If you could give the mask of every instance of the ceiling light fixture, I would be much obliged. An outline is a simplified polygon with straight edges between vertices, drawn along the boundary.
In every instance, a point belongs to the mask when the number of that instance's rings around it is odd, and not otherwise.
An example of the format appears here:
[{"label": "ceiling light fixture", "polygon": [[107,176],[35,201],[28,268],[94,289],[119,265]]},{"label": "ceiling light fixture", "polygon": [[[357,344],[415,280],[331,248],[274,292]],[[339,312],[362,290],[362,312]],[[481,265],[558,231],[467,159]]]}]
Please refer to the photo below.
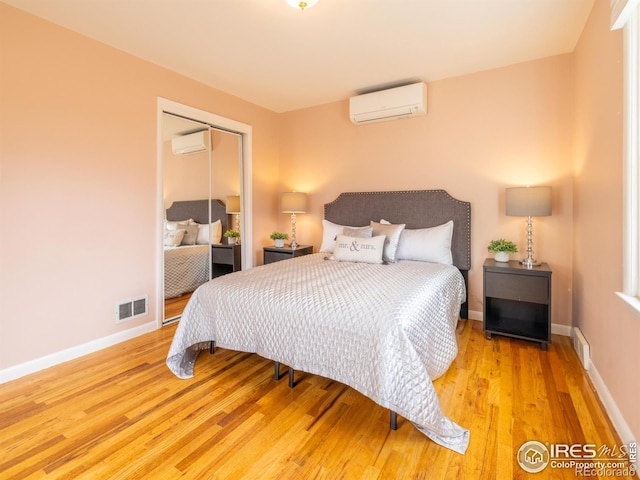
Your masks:
[{"label": "ceiling light fixture", "polygon": [[286,3],[290,6],[294,8],[299,9],[304,12],[305,8],[310,8],[317,4],[319,0],[286,0]]}]

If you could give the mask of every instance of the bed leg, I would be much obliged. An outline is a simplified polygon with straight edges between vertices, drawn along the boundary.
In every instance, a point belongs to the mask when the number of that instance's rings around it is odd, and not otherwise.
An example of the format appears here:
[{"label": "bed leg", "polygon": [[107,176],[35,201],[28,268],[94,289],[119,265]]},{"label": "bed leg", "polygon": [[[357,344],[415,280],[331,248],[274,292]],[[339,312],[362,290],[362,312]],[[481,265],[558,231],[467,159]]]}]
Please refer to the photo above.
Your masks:
[{"label": "bed leg", "polygon": [[290,388],[292,388],[295,386],[294,377],[294,368],[293,370],[290,366],[289,368],[289,377],[288,383]]},{"label": "bed leg", "polygon": [[390,411],[390,429],[395,430],[397,430],[397,413],[393,411]]},{"label": "bed leg", "polygon": [[215,341],[211,341],[210,344],[210,349],[209,347],[210,354],[214,354],[215,352]]},{"label": "bed leg", "polygon": [[282,377],[280,373],[280,362],[274,362],[274,378],[275,380],[279,380]]}]

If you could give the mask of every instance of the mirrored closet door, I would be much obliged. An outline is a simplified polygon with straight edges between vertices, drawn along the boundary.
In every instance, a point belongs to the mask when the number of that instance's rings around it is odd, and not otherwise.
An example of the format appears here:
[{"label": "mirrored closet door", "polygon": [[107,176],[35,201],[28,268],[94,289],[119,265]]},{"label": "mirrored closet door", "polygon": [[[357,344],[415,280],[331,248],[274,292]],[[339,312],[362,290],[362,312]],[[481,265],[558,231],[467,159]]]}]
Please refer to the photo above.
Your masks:
[{"label": "mirrored closet door", "polygon": [[236,133],[218,129],[206,123],[165,112],[162,116],[162,163],[164,223],[163,237],[164,303],[163,325],[179,319],[186,304],[192,293],[198,286],[214,277],[241,269],[241,237],[233,246],[223,234],[228,230],[240,230],[240,197],[242,181],[242,136]]}]

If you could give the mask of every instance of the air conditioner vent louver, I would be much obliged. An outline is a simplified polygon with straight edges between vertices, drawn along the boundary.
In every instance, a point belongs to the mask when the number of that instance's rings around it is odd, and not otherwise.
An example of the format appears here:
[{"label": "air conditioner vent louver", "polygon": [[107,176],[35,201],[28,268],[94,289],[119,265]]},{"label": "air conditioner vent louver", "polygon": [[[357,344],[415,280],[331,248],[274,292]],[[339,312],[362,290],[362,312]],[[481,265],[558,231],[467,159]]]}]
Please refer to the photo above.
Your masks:
[{"label": "air conditioner vent louver", "polygon": [[146,296],[141,298],[123,301],[119,302],[116,306],[116,323],[120,323],[126,321],[148,314],[148,297]]}]

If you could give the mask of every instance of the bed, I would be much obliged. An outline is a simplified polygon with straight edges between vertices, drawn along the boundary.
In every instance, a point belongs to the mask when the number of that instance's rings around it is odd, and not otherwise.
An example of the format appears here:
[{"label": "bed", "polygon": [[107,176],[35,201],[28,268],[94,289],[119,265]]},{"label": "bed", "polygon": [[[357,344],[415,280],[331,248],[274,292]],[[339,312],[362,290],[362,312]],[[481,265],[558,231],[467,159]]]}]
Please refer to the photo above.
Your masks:
[{"label": "bed", "polygon": [[[437,443],[460,453],[466,452],[470,433],[443,415],[432,381],[446,371],[457,354],[456,327],[460,314],[466,318],[466,279],[470,264],[470,204],[455,199],[442,190],[343,193],[333,202],[325,205],[322,251],[333,241],[333,252],[326,251],[254,268],[215,279],[197,289],[186,307],[167,356],[167,365],[178,378],[192,378],[196,360],[200,352],[215,345],[225,348],[256,353],[296,370],[324,376],[348,385],[385,407],[411,421],[417,429]],[[404,253],[401,259],[399,245],[391,259],[384,257],[391,253],[386,242],[399,239],[398,230],[407,238],[440,231],[446,224],[449,229],[450,248],[449,260],[442,263],[412,259],[404,238]],[[367,255],[383,245],[379,235],[366,236],[369,228],[385,231],[382,263],[346,258],[358,251]],[[336,225],[341,227],[341,233],[333,234]]]},{"label": "bed", "polygon": [[[218,199],[206,200],[175,201],[166,211],[164,258],[164,273],[165,299],[175,298],[193,291],[198,287],[210,279],[211,262],[210,251],[210,238],[215,243],[219,243],[221,233],[227,229],[228,217],[224,203]],[[179,234],[180,229],[185,233]]]}]

